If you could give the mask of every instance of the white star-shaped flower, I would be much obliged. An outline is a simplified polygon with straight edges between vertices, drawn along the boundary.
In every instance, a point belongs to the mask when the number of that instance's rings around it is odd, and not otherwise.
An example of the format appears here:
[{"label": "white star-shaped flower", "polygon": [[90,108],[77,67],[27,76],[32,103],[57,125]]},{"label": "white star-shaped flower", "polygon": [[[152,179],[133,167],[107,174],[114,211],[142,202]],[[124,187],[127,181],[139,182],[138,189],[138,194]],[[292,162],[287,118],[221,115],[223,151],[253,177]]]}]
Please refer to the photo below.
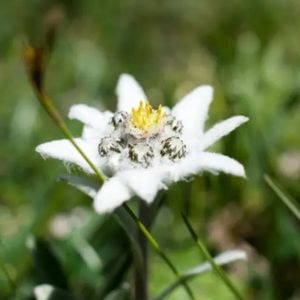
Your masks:
[{"label": "white star-shaped flower", "polygon": [[[152,202],[159,190],[166,189],[170,184],[205,171],[210,171],[214,173],[223,172],[237,176],[245,177],[244,167],[237,161],[225,155],[204,151],[210,146],[248,120],[246,116],[234,116],[217,124],[205,132],[204,125],[207,118],[209,106],[212,100],[213,90],[211,86],[200,86],[188,94],[171,109],[159,106],[157,110],[153,109],[147,101],[144,91],[132,76],[123,73],[119,79],[116,90],[118,101],[117,113],[102,112],[92,107],[82,104],[72,106],[69,113],[69,118],[81,121],[84,125],[81,137],[75,139],[84,152],[97,167],[104,171],[108,178],[94,198],[94,206],[97,212],[102,213],[109,212],[136,195],[148,203]],[[35,150],[44,157],[52,157],[78,166],[88,173],[94,172],[68,140],[55,140],[38,146]]]}]

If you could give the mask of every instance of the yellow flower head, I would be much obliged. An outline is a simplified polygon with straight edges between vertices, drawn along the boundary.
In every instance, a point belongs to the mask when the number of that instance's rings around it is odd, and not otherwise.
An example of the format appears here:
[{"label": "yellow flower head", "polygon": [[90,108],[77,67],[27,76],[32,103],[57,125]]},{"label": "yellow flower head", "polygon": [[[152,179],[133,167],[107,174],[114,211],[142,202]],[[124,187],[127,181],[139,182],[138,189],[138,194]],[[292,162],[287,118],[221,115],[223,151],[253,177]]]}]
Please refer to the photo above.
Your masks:
[{"label": "yellow flower head", "polygon": [[130,120],[131,126],[142,132],[144,132],[146,135],[151,132],[155,132],[161,125],[165,119],[166,114],[163,110],[162,106],[160,104],[157,110],[154,110],[150,104],[148,102],[140,101],[138,108],[132,108],[131,116]]}]

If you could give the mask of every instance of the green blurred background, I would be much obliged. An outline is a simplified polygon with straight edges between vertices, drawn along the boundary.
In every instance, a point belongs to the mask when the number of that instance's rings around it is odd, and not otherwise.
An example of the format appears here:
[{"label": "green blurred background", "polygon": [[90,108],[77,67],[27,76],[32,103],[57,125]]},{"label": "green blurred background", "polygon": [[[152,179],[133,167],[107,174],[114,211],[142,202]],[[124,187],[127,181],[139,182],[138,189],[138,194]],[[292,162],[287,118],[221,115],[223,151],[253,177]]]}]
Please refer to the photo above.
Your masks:
[{"label": "green blurred background", "polygon": [[[300,155],[299,145],[300,113],[300,2],[296,0],[230,0],[108,1],[88,0],[84,1],[2,0],[0,4],[0,124],[1,128],[0,181],[0,259],[18,287],[14,293],[4,273],[0,271],[0,299],[33,299],[32,288],[38,284],[48,282],[70,291],[83,299],[101,299],[111,291],[131,283],[131,254],[126,235],[111,216],[96,216],[91,207],[91,200],[57,179],[67,171],[59,162],[42,160],[34,151],[35,146],[45,141],[63,137],[36,101],[26,77],[21,57],[22,46],[28,40],[37,44],[42,42],[46,29],[53,24],[58,24],[58,32],[47,74],[47,90],[65,117],[71,104],[83,102],[104,109],[114,109],[116,100],[114,90],[119,74],[125,72],[133,74],[143,85],[152,103],[172,105],[189,90],[201,84],[212,84],[216,90],[207,126],[236,113],[250,116],[250,121],[212,148],[237,159],[245,165],[248,181],[223,175],[205,174],[191,182],[178,184],[170,189],[153,228],[154,234],[181,271],[204,261],[179,217],[181,209],[187,213],[212,253],[239,247],[249,253],[249,263],[238,262],[228,269],[233,279],[247,299],[300,299],[300,246],[299,223],[262,179],[267,172],[295,199],[299,201]],[[216,276],[209,274],[193,280],[192,287],[199,299],[231,300],[232,296]],[[175,278],[155,253],[151,253],[150,274],[150,291],[155,295]],[[178,288],[168,299],[186,299],[185,292]],[[80,125],[75,122],[67,121],[74,134],[80,134]],[[126,296],[109,297],[120,300]]]}]

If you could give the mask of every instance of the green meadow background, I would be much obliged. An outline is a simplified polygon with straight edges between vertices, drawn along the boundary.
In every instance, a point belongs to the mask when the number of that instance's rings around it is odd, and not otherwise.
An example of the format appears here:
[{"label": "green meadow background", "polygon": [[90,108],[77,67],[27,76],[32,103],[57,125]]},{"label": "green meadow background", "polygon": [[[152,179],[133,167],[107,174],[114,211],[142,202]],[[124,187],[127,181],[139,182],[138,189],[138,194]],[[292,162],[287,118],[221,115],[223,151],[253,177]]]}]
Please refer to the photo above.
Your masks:
[{"label": "green meadow background", "polygon": [[[250,116],[250,121],[211,148],[235,158],[245,165],[248,180],[205,173],[193,181],[176,184],[164,196],[164,204],[153,227],[153,234],[181,272],[204,261],[180,218],[180,211],[185,211],[212,254],[235,248],[245,249],[249,256],[249,262],[236,262],[226,269],[235,283],[248,300],[300,300],[300,247],[299,222],[264,181],[263,175],[268,174],[297,202],[300,197],[300,138],[300,2],[296,0],[215,0],[119,1],[73,0],[56,1],[34,0],[1,0],[0,5],[0,176],[0,299],[33,299],[33,287],[42,283],[49,283],[67,290],[80,299],[127,299],[126,296],[113,296],[111,292],[116,289],[127,290],[132,278],[132,255],[126,234],[112,216],[96,216],[91,206],[91,200],[59,179],[60,174],[68,174],[69,166],[64,167],[60,162],[42,159],[34,150],[38,143],[63,137],[37,102],[26,77],[21,55],[22,48],[27,41],[38,45],[42,43],[48,29],[57,24],[57,33],[50,62],[47,69],[46,88],[65,117],[71,104],[83,102],[104,109],[114,109],[116,105],[115,86],[120,73],[126,72],[134,75],[144,87],[153,105],[161,103],[172,106],[184,94],[200,84],[214,85],[215,93],[207,128],[215,122],[236,114]],[[212,300],[229,300],[234,298],[217,276],[212,273],[197,277],[190,285],[199,299]],[[162,260],[151,250],[150,275],[150,290],[153,297],[175,279]],[[167,299],[172,300],[187,299],[185,292],[180,287]],[[80,124],[66,120],[74,135],[80,135]],[[4,271],[8,272],[14,284],[9,282]]]}]

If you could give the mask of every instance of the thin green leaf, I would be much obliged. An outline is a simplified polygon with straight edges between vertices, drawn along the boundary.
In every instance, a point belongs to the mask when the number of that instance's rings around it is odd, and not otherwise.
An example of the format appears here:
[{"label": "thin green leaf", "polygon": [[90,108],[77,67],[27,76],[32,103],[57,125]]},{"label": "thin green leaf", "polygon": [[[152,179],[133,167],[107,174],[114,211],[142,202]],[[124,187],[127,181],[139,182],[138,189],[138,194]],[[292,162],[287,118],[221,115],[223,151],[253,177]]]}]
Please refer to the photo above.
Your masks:
[{"label": "thin green leaf", "polygon": [[46,284],[41,284],[43,285],[36,286],[34,289],[34,295],[36,299],[37,300],[78,300],[78,298],[76,298],[68,292],[50,285]]},{"label": "thin green leaf", "polygon": [[298,219],[299,221],[300,219],[300,207],[298,203],[292,198],[291,197],[286,195],[286,193],[282,191],[282,190],[278,185],[278,184],[273,181],[268,175],[264,175],[264,179],[268,185],[276,194],[289,209]]},{"label": "thin green leaf", "polygon": [[222,280],[235,297],[240,300],[243,300],[244,298],[237,289],[231,281],[229,277],[227,275],[223,270],[223,269],[218,266],[203,243],[197,235],[186,216],[182,213],[182,217],[192,237],[196,243],[198,247],[202,253],[209,262],[211,264],[212,268],[216,273]]},{"label": "thin green leaf", "polygon": [[[172,293],[181,283],[181,281],[188,281],[194,279],[194,278],[212,270],[212,266],[209,262],[205,262],[195,267],[190,269],[181,275],[179,279],[176,280],[162,291],[154,300],[162,300],[164,299]],[[239,260],[246,260],[247,258],[246,254],[244,251],[238,250],[234,250],[230,251],[227,251],[223,253],[222,253],[214,258],[215,263],[219,265],[223,265]]]}]

